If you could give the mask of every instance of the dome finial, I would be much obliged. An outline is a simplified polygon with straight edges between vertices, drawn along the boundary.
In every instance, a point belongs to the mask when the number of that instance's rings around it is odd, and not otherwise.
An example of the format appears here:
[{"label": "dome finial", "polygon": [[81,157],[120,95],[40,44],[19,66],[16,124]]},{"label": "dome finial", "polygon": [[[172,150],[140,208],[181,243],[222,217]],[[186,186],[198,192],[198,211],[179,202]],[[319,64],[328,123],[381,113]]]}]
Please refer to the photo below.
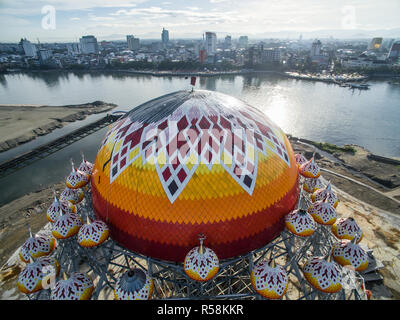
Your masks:
[{"label": "dome finial", "polygon": [[204,248],[203,243],[206,238],[206,236],[202,233],[201,232],[198,236],[198,238],[200,242],[199,252],[200,254],[204,254]]}]

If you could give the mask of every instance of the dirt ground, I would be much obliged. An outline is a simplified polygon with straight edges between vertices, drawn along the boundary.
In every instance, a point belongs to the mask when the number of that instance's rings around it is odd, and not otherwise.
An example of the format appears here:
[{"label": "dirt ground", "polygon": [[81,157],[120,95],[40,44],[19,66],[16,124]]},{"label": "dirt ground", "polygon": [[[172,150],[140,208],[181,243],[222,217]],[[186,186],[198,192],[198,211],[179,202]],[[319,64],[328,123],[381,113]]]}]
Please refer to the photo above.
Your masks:
[{"label": "dirt ground", "polygon": [[98,101],[96,102],[78,105],[56,106],[15,105],[0,105],[0,152],[5,151],[18,145],[34,139],[38,136],[46,134],[57,128],[62,127],[64,123],[83,119],[88,115],[108,111],[115,107],[116,105]]},{"label": "dirt ground", "polygon": [[[397,165],[379,165],[376,174],[379,178],[374,180],[374,164],[365,165],[363,161],[376,161],[369,159],[363,150],[358,154],[338,154],[332,157],[317,150],[313,147],[299,142],[294,138],[290,140],[295,152],[302,152],[309,159],[315,151],[315,157],[322,170],[322,175],[325,180],[331,181],[339,197],[340,201],[337,211],[340,217],[354,217],[365,235],[362,243],[372,249],[374,257],[383,263],[384,268],[379,271],[384,280],[373,283],[368,288],[372,290],[373,299],[400,299],[400,202],[397,197],[400,193],[400,186],[390,188],[380,183],[386,178],[396,182],[399,178],[400,171]],[[53,200],[52,188],[48,188],[31,193],[0,207],[0,265],[3,266],[12,255],[24,242],[28,236],[27,222],[29,222],[34,233],[38,231],[47,223],[46,216],[46,211]],[[0,274],[0,299],[16,299],[23,298],[16,289],[16,279],[21,267],[17,264],[12,264],[4,267]],[[53,187],[57,192],[61,192],[65,186],[63,181]]]}]

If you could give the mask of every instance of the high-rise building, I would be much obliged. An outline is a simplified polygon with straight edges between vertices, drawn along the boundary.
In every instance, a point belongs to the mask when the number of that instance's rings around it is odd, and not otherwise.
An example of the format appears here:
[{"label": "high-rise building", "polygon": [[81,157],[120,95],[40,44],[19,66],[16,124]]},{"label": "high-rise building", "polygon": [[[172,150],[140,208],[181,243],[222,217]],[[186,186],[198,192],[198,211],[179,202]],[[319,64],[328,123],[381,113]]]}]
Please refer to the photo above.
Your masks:
[{"label": "high-rise building", "polygon": [[93,35],[86,35],[88,36],[83,36],[80,40],[81,52],[85,54],[97,54],[99,51],[97,40]]},{"label": "high-rise building", "polygon": [[311,57],[313,57],[320,56],[321,54],[321,50],[322,44],[320,40],[317,40],[313,42],[311,50]]},{"label": "high-rise building", "polygon": [[400,57],[400,41],[397,41],[392,44],[392,45],[388,55],[387,58],[393,61],[397,61]]},{"label": "high-rise building", "polygon": [[20,44],[22,46],[25,56],[36,58],[37,56],[37,50],[36,46],[29,41],[25,38],[26,39],[21,39]]},{"label": "high-rise building", "polygon": [[248,44],[248,36],[240,36],[238,41],[239,43],[239,47],[242,48],[247,48]]},{"label": "high-rise building", "polygon": [[168,44],[169,40],[169,31],[164,28],[163,29],[161,35],[161,39],[163,44],[166,45]]},{"label": "high-rise building", "polygon": [[224,44],[224,49],[230,49],[232,45],[232,40],[230,35],[228,35],[225,37]]},{"label": "high-rise building", "polygon": [[212,55],[216,53],[217,45],[217,41],[216,34],[213,32],[206,32],[205,45],[207,55]]},{"label": "high-rise building", "polygon": [[381,46],[383,41],[383,38],[373,38],[370,43],[368,47],[368,50],[376,50],[380,49]]},{"label": "high-rise building", "polygon": [[136,38],[132,35],[127,35],[127,41],[128,47],[129,49],[134,51],[139,49],[140,47],[140,43],[139,38]]}]

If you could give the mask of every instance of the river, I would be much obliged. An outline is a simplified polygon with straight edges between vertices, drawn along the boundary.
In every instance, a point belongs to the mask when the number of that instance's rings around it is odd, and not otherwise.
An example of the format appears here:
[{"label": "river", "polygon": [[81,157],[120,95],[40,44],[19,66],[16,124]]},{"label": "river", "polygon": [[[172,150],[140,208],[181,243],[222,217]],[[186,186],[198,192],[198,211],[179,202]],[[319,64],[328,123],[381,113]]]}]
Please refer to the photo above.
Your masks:
[{"label": "river", "polygon": [[[338,145],[355,144],[365,147],[375,154],[391,157],[400,157],[400,86],[381,80],[369,81],[370,90],[353,90],[326,83],[291,79],[271,74],[253,76],[228,76],[199,78],[195,88],[214,90],[234,96],[247,102],[263,111],[288,134],[312,140],[333,143]],[[47,73],[16,73],[0,75],[0,104],[38,104],[55,105],[78,104],[100,100],[117,104],[116,110],[129,110],[146,101],[167,93],[190,88],[189,80],[182,77],[158,77],[109,73],[71,73],[49,72]],[[85,138],[54,154],[0,180],[0,205],[36,189],[47,186],[64,178],[70,171],[69,159],[73,158],[76,162],[80,162],[80,150],[84,151],[89,160],[94,161],[99,144],[106,132],[105,128]],[[5,153],[0,153],[0,162],[36,145],[75,128],[94,119],[93,115],[82,122],[74,123],[34,142]]]}]

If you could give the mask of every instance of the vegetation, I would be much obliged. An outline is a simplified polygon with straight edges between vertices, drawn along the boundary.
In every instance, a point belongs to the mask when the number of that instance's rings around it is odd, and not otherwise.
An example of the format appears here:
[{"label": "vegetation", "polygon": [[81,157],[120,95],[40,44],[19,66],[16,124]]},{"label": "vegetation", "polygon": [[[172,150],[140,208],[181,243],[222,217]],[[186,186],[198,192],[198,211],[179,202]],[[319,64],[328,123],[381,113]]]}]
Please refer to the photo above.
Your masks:
[{"label": "vegetation", "polygon": [[353,147],[349,145],[345,145],[342,147],[332,144],[329,143],[313,142],[314,145],[320,149],[324,151],[328,152],[332,154],[338,152],[343,152],[355,154],[356,153],[356,149]]}]

